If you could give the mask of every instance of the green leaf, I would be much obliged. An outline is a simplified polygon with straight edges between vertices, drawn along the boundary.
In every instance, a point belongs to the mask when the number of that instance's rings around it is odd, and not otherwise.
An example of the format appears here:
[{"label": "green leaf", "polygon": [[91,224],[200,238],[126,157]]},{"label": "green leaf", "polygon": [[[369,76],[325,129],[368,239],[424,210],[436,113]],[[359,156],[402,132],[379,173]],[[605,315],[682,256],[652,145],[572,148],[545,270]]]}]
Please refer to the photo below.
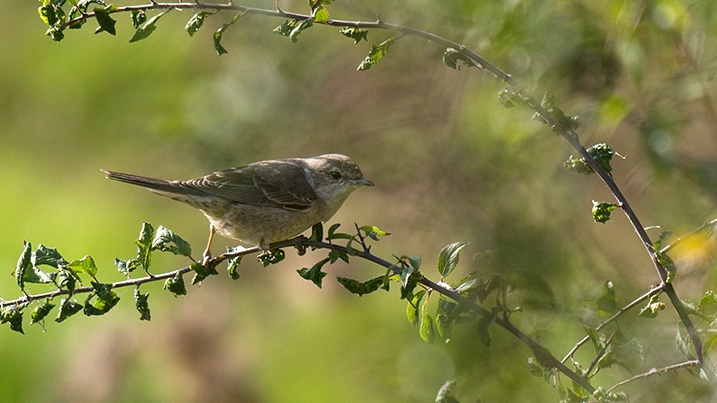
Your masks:
[{"label": "green leaf", "polygon": [[337,277],[337,281],[345,288],[352,293],[360,296],[371,293],[376,291],[384,285],[385,280],[385,276],[382,275],[371,279],[365,282],[360,282],[356,280],[348,278],[341,277]]},{"label": "green leaf", "polygon": [[443,55],[443,60],[444,64],[453,69],[460,70],[461,66],[469,67],[478,66],[466,55],[462,52],[456,49],[448,47]]},{"label": "green leaf", "polygon": [[320,6],[313,11],[314,21],[318,23],[322,23],[325,22],[329,20],[329,13],[325,6]]},{"label": "green leaf", "polygon": [[332,249],[329,253],[330,263],[332,264],[339,260],[339,259],[347,263],[349,262],[349,258],[347,254],[345,252],[334,249]]},{"label": "green leaf", "polygon": [[341,34],[354,40],[354,43],[357,44],[362,40],[367,41],[368,30],[361,29],[353,27],[344,27],[339,30]]},{"label": "green leaf", "polygon": [[192,255],[191,247],[189,243],[181,237],[172,231],[161,225],[157,229],[153,240],[151,244],[151,250],[159,250],[163,252],[169,252],[178,255],[188,257]]},{"label": "green leaf", "polygon": [[306,19],[300,19],[288,20],[286,21],[272,31],[280,35],[289,37],[292,42],[295,43],[298,41],[298,36],[306,29],[310,28],[313,24],[315,18],[310,18]]},{"label": "green leaf", "polygon": [[[553,94],[546,92],[541,102],[541,105],[551,117],[553,122],[552,131],[557,134],[561,134],[567,131],[577,129],[578,125],[578,116],[568,116],[556,105]],[[548,123],[545,118],[536,112],[536,113],[533,117],[534,119]]]},{"label": "green leaf", "polygon": [[84,306],[84,314],[87,316],[98,316],[103,315],[111,310],[119,302],[120,298],[112,289],[112,285],[94,282],[91,284],[95,291],[86,298]]},{"label": "green leaf", "polygon": [[421,321],[419,329],[419,335],[425,342],[429,344],[433,344],[435,340],[435,333],[434,329],[433,320],[428,313],[427,308],[427,304],[428,300],[426,299],[421,307]]},{"label": "green leaf", "polygon": [[611,213],[617,206],[617,204],[605,202],[600,202],[593,200],[592,214],[595,222],[604,223],[610,219]]},{"label": "green leaf", "polygon": [[115,27],[116,21],[110,17],[110,13],[116,10],[116,5],[110,4],[103,8],[99,7],[95,7],[93,10],[95,14],[95,17],[99,25],[95,31],[95,34],[105,31],[112,35],[116,35],[116,31]]},{"label": "green leaf", "polygon": [[202,26],[206,17],[212,15],[212,13],[206,12],[196,12],[190,19],[186,24],[185,29],[191,38],[195,35],[195,34]]},{"label": "green leaf", "polygon": [[158,20],[173,9],[169,8],[161,13],[154,16],[148,20],[140,27],[138,27],[129,42],[131,43],[140,41],[150,36],[156,29],[156,24]]},{"label": "green leaf", "polygon": [[397,37],[392,37],[376,45],[372,44],[371,50],[367,56],[357,69],[358,71],[362,71],[367,70],[374,66],[378,64],[381,60],[387,53],[390,46]]},{"label": "green leaf", "polygon": [[317,242],[321,242],[323,239],[323,224],[319,222],[319,223],[316,224],[312,226],[312,232],[310,238],[309,236],[309,240]]},{"label": "green leaf", "polygon": [[55,320],[56,322],[60,323],[79,312],[83,309],[82,305],[73,300],[68,299],[64,298],[61,301],[59,310],[58,315]]},{"label": "green leaf", "polygon": [[231,258],[228,262],[228,266],[227,270],[229,275],[232,280],[237,280],[240,278],[240,274],[236,271],[241,262],[243,256],[238,256]]},{"label": "green leaf", "polygon": [[172,292],[175,297],[179,295],[185,295],[187,294],[185,285],[182,273],[178,271],[175,276],[166,280],[164,284],[164,289],[168,290],[168,291]]},{"label": "green leaf", "polygon": [[264,268],[270,265],[279,263],[285,259],[285,252],[280,249],[271,249],[273,250],[266,251],[257,256]]},{"label": "green leaf", "polygon": [[21,311],[17,306],[11,306],[7,307],[0,312],[0,323],[10,323],[10,329],[16,331],[24,335],[24,333],[22,326],[23,313]]},{"label": "green leaf", "polygon": [[129,276],[131,272],[135,270],[136,268],[141,267],[141,263],[136,259],[132,259],[128,261],[123,260],[115,257],[115,265],[120,273],[124,274],[125,276]]},{"label": "green leaf", "polygon": [[700,301],[699,304],[701,308],[704,308],[706,305],[717,304],[717,292],[715,291],[710,290],[706,292],[705,293],[705,294]]},{"label": "green leaf", "polygon": [[53,267],[58,268],[67,264],[68,263],[55,248],[49,248],[41,244],[40,243],[37,250],[32,253],[31,259],[33,266],[48,265]]},{"label": "green leaf", "polygon": [[140,320],[151,321],[151,316],[150,309],[148,305],[148,300],[149,294],[147,293],[144,294],[140,293],[138,286],[134,291],[135,306],[137,310],[140,314]]},{"label": "green leaf", "polygon": [[298,274],[304,279],[312,281],[317,287],[321,288],[323,278],[328,274],[321,270],[326,263],[330,261],[330,258],[326,258],[313,265],[310,269],[304,268],[297,270]]},{"label": "green leaf", "polygon": [[459,256],[460,250],[468,244],[465,242],[455,242],[444,247],[441,251],[439,255],[438,264],[438,270],[442,278],[446,277],[454,270],[457,265],[459,261]]},{"label": "green leaf", "polygon": [[598,143],[588,148],[587,150],[605,172],[609,173],[612,171],[611,162],[612,157],[617,153],[611,148],[611,146],[605,143]]},{"label": "green leaf", "polygon": [[690,360],[694,360],[695,356],[691,340],[687,331],[683,323],[680,321],[678,324],[678,329],[675,338],[675,343],[678,349],[686,358]]},{"label": "green leaf", "polygon": [[69,292],[73,292],[76,287],[77,279],[75,274],[70,271],[65,269],[61,269],[56,273],[55,282],[58,287],[68,290]]},{"label": "green leaf", "polygon": [[454,312],[458,305],[454,302],[441,297],[439,300],[438,308],[436,316],[436,328],[439,336],[447,343],[450,341],[454,320]]},{"label": "green leaf", "polygon": [[56,5],[51,3],[47,3],[42,6],[38,9],[38,12],[42,21],[47,25],[51,27],[57,26],[63,24],[66,20],[66,15],[63,9]]},{"label": "green leaf", "polygon": [[24,290],[24,285],[26,273],[29,270],[33,267],[32,265],[31,258],[32,254],[31,249],[32,247],[30,242],[25,241],[24,244],[23,251],[18,259],[14,272],[15,278],[16,276],[16,281],[21,290]]},{"label": "green leaf", "polygon": [[135,29],[139,28],[147,19],[146,14],[144,10],[132,10],[131,13],[131,20],[132,24]]},{"label": "green leaf", "polygon": [[649,300],[646,306],[641,309],[639,313],[639,316],[647,318],[653,318],[658,315],[659,311],[663,310],[666,306],[660,299],[659,295],[653,295]]},{"label": "green leaf", "polygon": [[407,317],[409,321],[413,326],[417,327],[419,324],[419,318],[418,314],[420,301],[426,293],[425,289],[420,291],[414,295],[412,299],[408,302],[407,307]]},{"label": "green leaf", "polygon": [[53,40],[58,42],[64,39],[64,31],[58,27],[50,27],[45,33],[46,36],[50,36]]},{"label": "green leaf", "polygon": [[43,322],[45,318],[55,306],[55,305],[50,302],[50,300],[45,300],[43,304],[36,306],[31,313],[31,318],[30,323],[31,325],[36,323]]},{"label": "green leaf", "polygon": [[[73,6],[70,10],[69,20],[70,19],[74,19],[82,16],[84,11],[81,12],[79,8],[75,6]],[[71,24],[67,27],[70,29],[80,29],[87,21],[87,19],[81,19]],[[86,10],[86,6],[85,5],[84,10]]]},{"label": "green leaf", "polygon": [[87,255],[79,260],[75,260],[71,262],[64,267],[69,270],[74,274],[77,275],[80,273],[86,273],[94,278],[96,275],[98,270],[92,257]]},{"label": "green leaf", "polygon": [[138,240],[134,243],[138,246],[138,252],[137,259],[140,263],[145,271],[148,271],[151,265],[151,249],[154,233],[154,229],[150,223],[144,222],[142,226]]},{"label": "green leaf", "polygon": [[192,264],[191,263],[190,267],[195,273],[194,277],[191,284],[194,285],[198,284],[210,275],[217,275],[218,273],[215,268],[215,266],[208,266],[210,267],[204,266],[202,263],[196,262]]},{"label": "green leaf", "polygon": [[238,21],[243,15],[244,17],[245,11],[237,14],[228,22],[223,24],[213,35],[214,47],[218,55],[227,54],[228,52],[221,44],[221,40],[224,32],[232,25]]},{"label": "green leaf", "polygon": [[[611,160],[616,153],[607,143],[599,143],[590,147],[586,150],[596,161],[605,172],[609,173],[612,171]],[[569,170],[582,174],[588,175],[594,173],[593,168],[588,164],[584,158],[576,158],[571,155],[564,165]]]},{"label": "green leaf", "polygon": [[369,237],[374,240],[377,241],[379,240],[378,237],[384,237],[390,235],[390,233],[388,232],[383,231],[377,227],[375,226],[362,226],[360,229]]}]

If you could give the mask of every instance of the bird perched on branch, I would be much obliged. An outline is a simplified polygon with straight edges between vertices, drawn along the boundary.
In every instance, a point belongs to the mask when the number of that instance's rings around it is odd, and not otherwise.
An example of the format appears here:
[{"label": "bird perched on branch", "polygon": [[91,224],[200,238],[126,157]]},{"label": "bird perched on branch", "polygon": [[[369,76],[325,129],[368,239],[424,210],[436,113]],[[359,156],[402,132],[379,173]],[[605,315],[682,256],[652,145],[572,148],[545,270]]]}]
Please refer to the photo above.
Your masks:
[{"label": "bird perched on branch", "polygon": [[373,186],[373,182],[364,177],[356,163],[347,156],[339,154],[327,154],[309,158],[295,158],[260,161],[244,166],[217,172],[196,179],[172,181],[103,170],[107,178],[147,188],[156,193],[188,204],[202,211],[210,222],[210,236],[203,257],[205,263],[210,257],[210,247],[215,232],[249,246],[257,245],[264,250],[268,250],[270,244],[296,236],[317,223],[329,220],[341,206],[351,192],[361,186]]}]

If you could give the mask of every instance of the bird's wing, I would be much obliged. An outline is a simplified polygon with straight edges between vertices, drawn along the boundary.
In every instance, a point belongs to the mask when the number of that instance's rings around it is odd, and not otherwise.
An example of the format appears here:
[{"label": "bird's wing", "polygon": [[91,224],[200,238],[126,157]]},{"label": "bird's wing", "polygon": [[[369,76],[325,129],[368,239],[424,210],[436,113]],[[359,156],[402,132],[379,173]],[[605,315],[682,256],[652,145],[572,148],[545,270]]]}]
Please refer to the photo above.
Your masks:
[{"label": "bird's wing", "polygon": [[301,162],[289,160],[259,162],[246,166],[213,173],[204,177],[181,182],[185,185],[202,191],[210,195],[240,203],[274,207],[293,210],[304,210],[310,208],[317,197],[315,192],[306,178]]}]

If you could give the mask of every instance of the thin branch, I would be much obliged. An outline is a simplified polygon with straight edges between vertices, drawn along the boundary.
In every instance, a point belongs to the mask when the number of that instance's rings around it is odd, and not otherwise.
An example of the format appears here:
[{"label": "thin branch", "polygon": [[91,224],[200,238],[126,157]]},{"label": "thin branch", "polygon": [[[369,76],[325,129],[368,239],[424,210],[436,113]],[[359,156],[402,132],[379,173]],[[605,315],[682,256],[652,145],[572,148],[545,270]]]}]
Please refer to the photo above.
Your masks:
[{"label": "thin branch", "polygon": [[701,367],[701,362],[698,360],[692,360],[668,366],[658,369],[654,368],[644,373],[636,375],[623,381],[619,382],[607,390],[607,393],[609,393],[615,389],[628,383],[639,379],[646,378],[653,375],[659,375],[666,372],[680,369],[684,368],[697,367]]},{"label": "thin branch", "polygon": [[[654,287],[622,308],[618,308],[617,312],[600,323],[594,330],[599,331],[608,324],[615,320],[620,316],[645,300],[648,299],[662,291],[664,284]],[[589,340],[589,336],[586,336],[577,343],[566,355],[561,361],[561,362],[565,363],[568,359],[574,355],[577,350]]]}]

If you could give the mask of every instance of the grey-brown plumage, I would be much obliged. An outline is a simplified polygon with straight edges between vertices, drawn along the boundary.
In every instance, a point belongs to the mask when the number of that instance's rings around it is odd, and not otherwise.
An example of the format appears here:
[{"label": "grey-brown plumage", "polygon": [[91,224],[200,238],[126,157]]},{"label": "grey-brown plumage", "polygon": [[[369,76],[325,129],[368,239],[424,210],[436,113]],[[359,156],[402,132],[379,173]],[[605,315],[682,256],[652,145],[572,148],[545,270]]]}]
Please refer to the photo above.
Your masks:
[{"label": "grey-brown plumage", "polygon": [[328,154],[315,157],[260,161],[244,166],[213,173],[196,179],[180,181],[169,181],[104,170],[107,178],[145,187],[159,194],[188,204],[201,210],[211,223],[210,241],[214,231],[248,245],[257,245],[266,250],[269,244],[296,236],[315,224],[330,219],[340,207],[352,191],[363,185],[372,186],[372,182],[364,177],[356,163],[346,156],[339,154]]}]

